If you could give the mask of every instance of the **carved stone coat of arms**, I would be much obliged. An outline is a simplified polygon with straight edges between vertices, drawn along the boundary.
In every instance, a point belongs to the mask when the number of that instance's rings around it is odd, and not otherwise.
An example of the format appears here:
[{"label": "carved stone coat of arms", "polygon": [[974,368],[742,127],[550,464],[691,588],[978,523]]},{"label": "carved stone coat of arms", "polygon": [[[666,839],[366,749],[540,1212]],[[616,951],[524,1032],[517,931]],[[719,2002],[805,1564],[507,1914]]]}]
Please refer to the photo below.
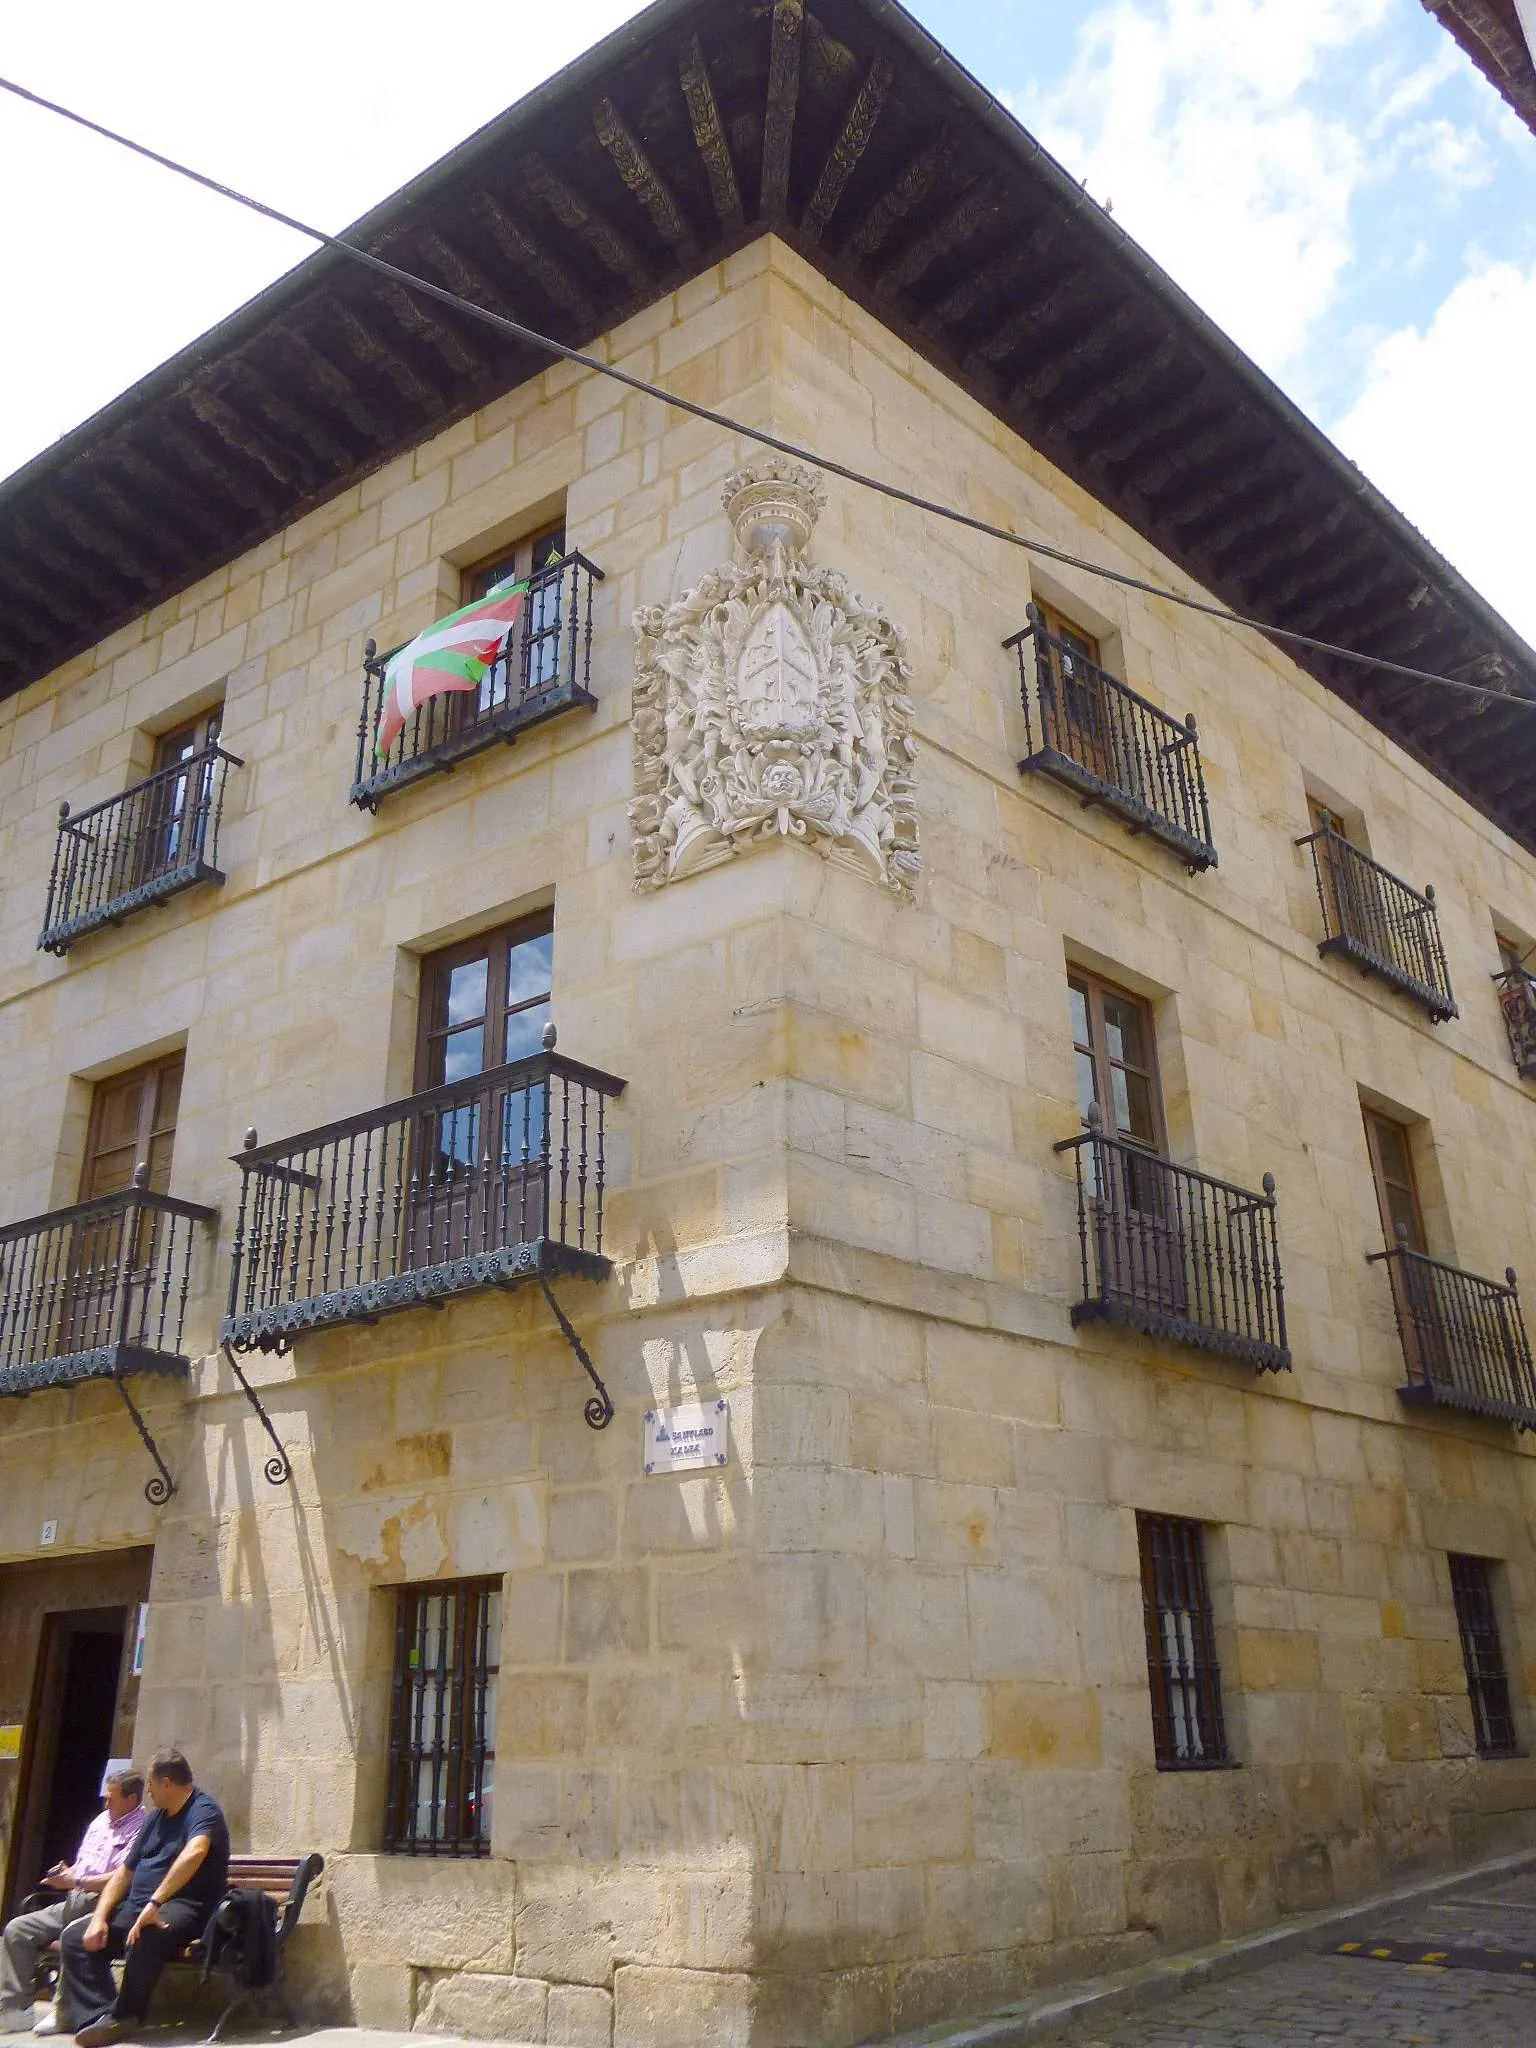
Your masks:
[{"label": "carved stone coat of arms", "polygon": [[808,565],[804,553],[826,496],[819,475],[772,455],[729,478],[723,498],[738,540],[738,558],[668,605],[637,610],[633,726],[637,793],[631,805],[637,889],[655,889],[776,838],[799,840],[856,867],[900,897],[910,897],[919,862],[906,646],[900,627],[853,592],[842,574]]}]

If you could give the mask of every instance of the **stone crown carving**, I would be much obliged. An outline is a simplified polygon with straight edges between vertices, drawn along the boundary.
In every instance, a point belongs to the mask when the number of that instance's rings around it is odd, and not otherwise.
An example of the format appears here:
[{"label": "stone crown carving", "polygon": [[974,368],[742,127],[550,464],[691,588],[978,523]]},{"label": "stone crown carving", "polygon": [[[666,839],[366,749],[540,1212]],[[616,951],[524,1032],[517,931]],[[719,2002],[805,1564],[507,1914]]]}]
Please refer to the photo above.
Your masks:
[{"label": "stone crown carving", "polygon": [[655,889],[776,838],[798,840],[858,869],[900,897],[909,897],[920,862],[913,788],[912,710],[905,640],[900,627],[852,591],[841,573],[809,566],[804,557],[826,496],[820,476],[804,466],[771,454],[728,478],[723,499],[738,542],[738,558],[671,603],[637,610],[633,730],[637,794],[631,804],[637,889]]}]

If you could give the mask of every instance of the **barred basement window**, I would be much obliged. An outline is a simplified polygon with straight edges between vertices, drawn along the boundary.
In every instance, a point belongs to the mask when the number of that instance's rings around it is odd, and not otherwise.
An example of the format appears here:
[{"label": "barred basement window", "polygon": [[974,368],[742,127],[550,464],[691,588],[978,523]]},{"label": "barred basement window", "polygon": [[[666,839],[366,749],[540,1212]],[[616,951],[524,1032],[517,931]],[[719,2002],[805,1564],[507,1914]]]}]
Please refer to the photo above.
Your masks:
[{"label": "barred basement window", "polygon": [[501,1593],[500,1579],[474,1579],[399,1589],[398,1596],[384,1849],[401,1854],[483,1856],[490,1852]]},{"label": "barred basement window", "polygon": [[1204,1560],[1204,1534],[1200,1523],[1180,1518],[1137,1513],[1137,1522],[1156,1759],[1160,1769],[1197,1769],[1223,1767],[1231,1763],[1223,1717],[1211,1602]]},{"label": "barred basement window", "polygon": [[1479,1755],[1487,1757],[1509,1757],[1518,1753],[1505,1664],[1494,1605],[1489,1561],[1480,1558],[1450,1553],[1448,1563]]}]

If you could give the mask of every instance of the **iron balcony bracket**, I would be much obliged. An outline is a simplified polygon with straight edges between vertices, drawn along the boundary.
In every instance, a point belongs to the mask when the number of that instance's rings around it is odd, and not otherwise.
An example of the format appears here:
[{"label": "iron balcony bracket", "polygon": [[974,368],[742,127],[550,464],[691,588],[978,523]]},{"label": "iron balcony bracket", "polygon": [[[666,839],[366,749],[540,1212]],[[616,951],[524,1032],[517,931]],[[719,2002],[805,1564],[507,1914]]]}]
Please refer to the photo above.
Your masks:
[{"label": "iron balcony bracket", "polygon": [[545,1275],[541,1272],[538,1277],[540,1288],[570,1347],[590,1378],[596,1391],[584,1404],[584,1417],[589,1426],[595,1430],[606,1429],[615,1415],[615,1405],[576,1331],[559,1304]]},{"label": "iron balcony bracket", "polygon": [[229,1343],[225,1342],[221,1346],[224,1356],[236,1378],[242,1391],[274,1447],[275,1454],[267,1459],[264,1466],[264,1474],[268,1482],[275,1486],[289,1482],[292,1477],[292,1463],[257,1393],[239,1365]]},{"label": "iron balcony bracket", "polygon": [[156,1507],[164,1505],[176,1490],[175,1484],[139,1409],[128,1392],[120,1372],[113,1372],[110,1377],[146,1450],[157,1469],[156,1474],[144,1486],[144,1495],[149,1504]]}]

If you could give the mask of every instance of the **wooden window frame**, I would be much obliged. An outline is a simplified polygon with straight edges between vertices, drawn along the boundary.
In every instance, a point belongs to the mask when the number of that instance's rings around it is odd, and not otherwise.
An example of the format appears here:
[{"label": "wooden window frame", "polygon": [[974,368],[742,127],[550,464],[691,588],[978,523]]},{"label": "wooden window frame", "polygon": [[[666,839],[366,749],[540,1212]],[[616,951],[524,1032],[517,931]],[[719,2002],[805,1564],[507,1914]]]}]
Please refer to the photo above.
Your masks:
[{"label": "wooden window frame", "polygon": [[[549,542],[556,542],[558,555],[566,553],[566,524],[563,512],[560,518],[537,528],[481,558],[461,571],[461,602],[467,604],[483,596],[494,583],[512,574],[522,578],[547,565]],[[536,559],[542,549],[543,559]]]},{"label": "wooden window frame", "polygon": [[507,1019],[552,999],[553,991],[509,1005],[507,984],[511,952],[520,945],[535,937],[554,937],[554,912],[547,908],[423,956],[414,1072],[416,1093],[439,1085],[443,1076],[433,1073],[435,1044],[445,1042],[451,1031],[446,1019],[446,1000],[453,969],[484,956],[488,959],[486,1005],[481,1021],[484,1034],[482,1073],[505,1064],[504,1058],[483,1057],[493,1045],[504,1048]]},{"label": "wooden window frame", "polygon": [[[1406,1245],[1409,1250],[1429,1255],[1411,1126],[1386,1112],[1362,1104],[1362,1113],[1373,1182],[1385,1246],[1390,1251]],[[1402,1183],[1389,1175],[1382,1155],[1381,1134],[1384,1127],[1400,1135],[1408,1167],[1408,1180]],[[1411,1207],[1415,1238],[1411,1243],[1398,1236],[1388,1196],[1389,1187],[1406,1193]]]},{"label": "wooden window frame", "polygon": [[1037,605],[1047,632],[1052,637],[1065,642],[1077,653],[1092,663],[1095,668],[1103,670],[1102,644],[1099,636],[1089,631],[1048,599],[1036,599]]},{"label": "wooden window frame", "polygon": [[[1157,1157],[1168,1158],[1167,1126],[1158,1059],[1155,1012],[1151,1001],[1096,973],[1069,963],[1067,973],[1069,995],[1075,985],[1087,1001],[1091,1044],[1084,1046],[1073,1036],[1074,1066],[1076,1054],[1085,1054],[1092,1063],[1095,1080],[1095,1096],[1101,1112],[1103,1134],[1137,1146]],[[1133,1006],[1141,1014],[1149,1063],[1141,1069],[1111,1058],[1103,1004],[1105,995]],[[1114,1117],[1113,1070],[1118,1066],[1142,1076],[1148,1085],[1154,1137],[1149,1141],[1118,1129]]]},{"label": "wooden window frame", "polygon": [[[98,1081],[93,1088],[85,1151],[79,1181],[79,1200],[86,1201],[95,1198],[92,1184],[97,1161],[108,1152],[121,1152],[123,1145],[103,1146],[102,1126],[110,1096],[136,1082],[142,1091],[134,1149],[134,1164],[148,1163],[153,1171],[155,1140],[169,1139],[164,1177],[168,1184],[185,1070],[184,1048]],[[162,1078],[174,1069],[178,1072],[177,1111],[166,1124],[158,1120]]]},{"label": "wooden window frame", "polygon": [[216,744],[221,736],[224,705],[221,700],[204,712],[156,737],[152,774],[168,769]]},{"label": "wooden window frame", "polygon": [[[384,1853],[457,1857],[487,1857],[492,1850],[487,1814],[494,1779],[496,1691],[499,1678],[503,1580],[498,1576],[404,1584],[395,1589],[394,1645],[383,1839]],[[439,1630],[439,1658],[432,1673],[424,1669],[430,1602],[445,1601],[450,1625]],[[419,1831],[423,1774],[432,1773],[429,1830]],[[433,1677],[437,1694],[432,1727],[425,1724]]]},{"label": "wooden window frame", "polygon": [[[1157,1768],[1163,1771],[1233,1768],[1223,1706],[1214,1619],[1205,1555],[1204,1525],[1182,1517],[1136,1512],[1140,1576]],[[1179,1669],[1170,1668],[1168,1616],[1184,1616],[1188,1628],[1175,1627],[1171,1632],[1178,1645]]]},{"label": "wooden window frame", "polygon": [[1452,1595],[1479,1757],[1491,1759],[1516,1757],[1522,1753],[1510,1694],[1508,1671],[1493,1584],[1494,1560],[1448,1552]]}]

